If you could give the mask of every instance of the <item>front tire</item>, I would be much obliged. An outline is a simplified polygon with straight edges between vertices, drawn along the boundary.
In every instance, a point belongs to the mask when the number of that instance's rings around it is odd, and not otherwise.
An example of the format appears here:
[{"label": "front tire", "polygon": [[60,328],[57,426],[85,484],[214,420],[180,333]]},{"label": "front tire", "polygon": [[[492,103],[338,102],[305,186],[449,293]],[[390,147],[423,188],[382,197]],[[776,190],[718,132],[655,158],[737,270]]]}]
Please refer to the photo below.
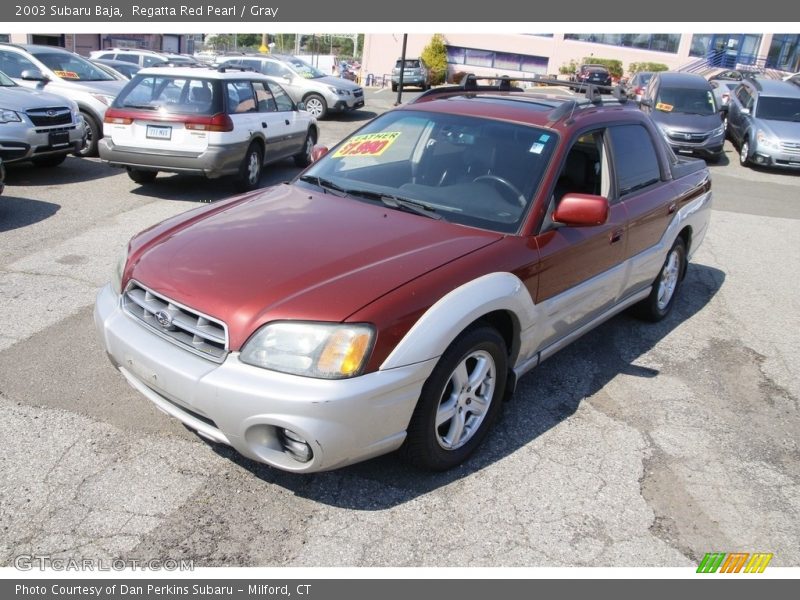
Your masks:
[{"label": "front tire", "polygon": [[465,331],[450,346],[442,356],[423,387],[420,398],[410,421],[406,439],[400,451],[402,458],[418,468],[436,471],[451,469],[466,460],[482,442],[500,411],[506,384],[508,357],[505,342],[496,330],[489,326],[483,325]]},{"label": "front tire", "polygon": [[749,140],[745,138],[742,143],[740,148],[739,155],[739,161],[741,166],[747,166],[750,161],[749,152],[750,154],[750,147]]},{"label": "front tire", "polygon": [[327,115],[328,109],[326,101],[321,95],[312,93],[310,94],[304,99],[306,110],[310,114],[317,119],[322,119]]},{"label": "front tire", "polygon": [[261,149],[257,143],[252,143],[248,149],[241,166],[236,181],[236,189],[240,192],[244,192],[252,190],[256,188],[260,182],[263,164],[263,154]]},{"label": "front tire", "polygon": [[80,112],[86,124],[86,131],[87,135],[86,140],[86,145],[82,149],[74,154],[81,157],[93,157],[98,155],[98,142],[102,135],[102,130],[99,124],[92,116],[85,112]]},{"label": "front tire", "polygon": [[678,237],[670,250],[660,271],[654,282],[650,295],[645,299],[634,306],[634,312],[640,318],[653,322],[660,321],[670,313],[677,297],[686,270],[686,246],[683,238]]}]

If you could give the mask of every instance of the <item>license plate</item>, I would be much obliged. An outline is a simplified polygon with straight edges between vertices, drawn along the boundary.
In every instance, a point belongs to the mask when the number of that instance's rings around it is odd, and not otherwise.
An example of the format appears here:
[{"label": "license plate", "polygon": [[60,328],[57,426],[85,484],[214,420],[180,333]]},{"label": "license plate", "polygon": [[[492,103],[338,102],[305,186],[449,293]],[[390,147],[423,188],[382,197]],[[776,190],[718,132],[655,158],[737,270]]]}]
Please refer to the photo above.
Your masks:
[{"label": "license plate", "polygon": [[69,132],[65,131],[58,132],[51,132],[49,135],[49,145],[53,147],[64,146],[70,144],[69,136]]},{"label": "license plate", "polygon": [[167,140],[171,139],[172,127],[158,126],[148,125],[146,132],[146,137],[152,139],[158,139]]}]

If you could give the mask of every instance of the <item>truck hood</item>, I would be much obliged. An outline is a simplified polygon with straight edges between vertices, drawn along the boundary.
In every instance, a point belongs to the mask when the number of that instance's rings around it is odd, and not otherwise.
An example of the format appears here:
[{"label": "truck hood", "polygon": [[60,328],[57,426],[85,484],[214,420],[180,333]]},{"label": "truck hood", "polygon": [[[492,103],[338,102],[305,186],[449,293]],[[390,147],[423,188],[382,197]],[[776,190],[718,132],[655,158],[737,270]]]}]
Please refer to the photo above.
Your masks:
[{"label": "truck hood", "polygon": [[154,291],[196,310],[222,320],[228,325],[231,349],[236,350],[264,323],[279,319],[314,320],[340,322],[379,297],[440,266],[501,239],[502,235],[443,222],[348,198],[311,191],[296,185],[282,185],[234,202],[170,222],[145,234],[141,243],[134,240],[126,274]]}]

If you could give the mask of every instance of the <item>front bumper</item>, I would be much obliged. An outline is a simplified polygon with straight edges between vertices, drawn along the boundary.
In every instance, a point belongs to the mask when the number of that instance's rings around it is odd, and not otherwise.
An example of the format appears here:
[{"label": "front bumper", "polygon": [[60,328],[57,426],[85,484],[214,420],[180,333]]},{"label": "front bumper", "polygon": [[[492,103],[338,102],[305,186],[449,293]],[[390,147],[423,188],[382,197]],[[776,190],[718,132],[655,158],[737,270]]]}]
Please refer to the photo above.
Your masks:
[{"label": "front bumper", "polygon": [[24,122],[16,123],[5,123],[0,128],[0,158],[7,163],[17,162],[50,155],[65,154],[80,151],[83,147],[86,135],[83,120],[79,119],[78,124],[46,128],[38,128],[33,125]]},{"label": "front bumper", "polygon": [[[190,353],[151,332],[121,309],[118,295],[108,285],[99,292],[95,306],[94,319],[110,358],[132,386],[153,402],[158,408],[176,418],[205,438],[229,445],[248,458],[288,471],[311,472],[333,469],[398,449],[405,438],[405,432],[425,380],[435,365],[435,359],[394,369],[376,372],[345,380],[323,380],[287,375],[240,363],[237,352],[230,353],[221,365]],[[282,449],[279,428],[290,429],[308,442],[314,455],[309,462],[300,462]]]},{"label": "front bumper", "polygon": [[249,142],[221,145],[210,145],[202,152],[171,151],[116,145],[109,135],[98,141],[99,158],[115,167],[127,167],[136,169],[200,175],[210,178],[216,178],[238,172],[250,143]]},{"label": "front bumper", "polygon": [[751,159],[753,163],[764,166],[793,169],[800,169],[800,152],[794,153],[788,153],[777,149],[767,148],[763,146],[757,146],[753,151]]}]

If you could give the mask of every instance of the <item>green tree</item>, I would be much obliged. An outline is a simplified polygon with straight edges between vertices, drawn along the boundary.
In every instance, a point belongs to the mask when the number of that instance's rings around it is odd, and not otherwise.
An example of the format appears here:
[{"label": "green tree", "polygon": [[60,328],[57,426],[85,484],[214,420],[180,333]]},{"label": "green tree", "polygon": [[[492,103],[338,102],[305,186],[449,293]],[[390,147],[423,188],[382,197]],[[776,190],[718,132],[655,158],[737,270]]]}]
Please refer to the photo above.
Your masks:
[{"label": "green tree", "polygon": [[662,63],[648,62],[639,62],[635,63],[630,63],[628,69],[631,75],[633,75],[639,72],[651,72],[668,71],[668,66]]},{"label": "green tree", "polygon": [[435,34],[427,46],[423,50],[420,57],[429,68],[431,75],[431,84],[436,85],[443,83],[446,78],[448,65],[447,60],[447,50],[445,45],[446,41],[442,34]]}]

